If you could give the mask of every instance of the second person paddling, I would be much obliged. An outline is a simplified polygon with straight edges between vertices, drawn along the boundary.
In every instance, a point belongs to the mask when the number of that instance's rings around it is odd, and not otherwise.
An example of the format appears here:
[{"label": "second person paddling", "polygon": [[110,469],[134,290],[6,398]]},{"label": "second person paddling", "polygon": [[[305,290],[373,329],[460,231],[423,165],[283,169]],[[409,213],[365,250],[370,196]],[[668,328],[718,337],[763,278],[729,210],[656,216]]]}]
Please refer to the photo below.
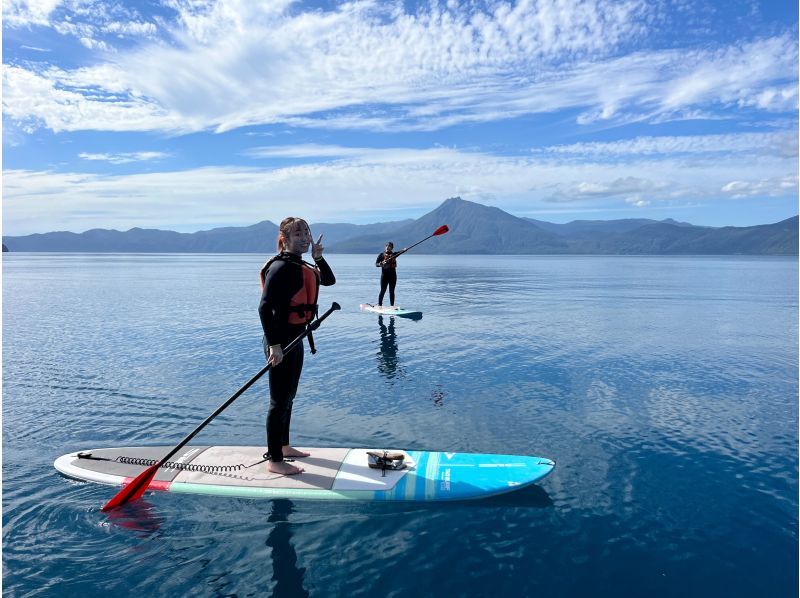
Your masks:
[{"label": "second person paddling", "polygon": [[385,250],[378,255],[376,259],[376,267],[381,267],[380,291],[377,305],[381,306],[388,286],[391,307],[395,306],[395,290],[397,279],[396,269],[397,265],[396,257],[403,252],[393,253],[393,242],[389,241],[385,246]]}]

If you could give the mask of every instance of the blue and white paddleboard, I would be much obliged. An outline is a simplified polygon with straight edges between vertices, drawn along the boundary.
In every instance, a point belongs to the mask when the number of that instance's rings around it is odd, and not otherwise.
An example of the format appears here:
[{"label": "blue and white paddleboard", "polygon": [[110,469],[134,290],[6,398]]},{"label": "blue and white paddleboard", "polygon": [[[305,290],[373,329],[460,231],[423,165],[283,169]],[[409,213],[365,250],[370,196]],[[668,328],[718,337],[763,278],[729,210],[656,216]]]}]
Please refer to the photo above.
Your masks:
[{"label": "blue and white paddleboard", "polygon": [[396,306],[381,306],[365,303],[360,305],[361,311],[376,313],[383,315],[390,315],[411,317],[415,316],[422,317],[422,311],[406,309]]},{"label": "blue and white paddleboard", "polygon": [[[554,470],[555,462],[546,458],[511,455],[392,450],[404,454],[406,467],[398,470],[369,468],[367,449],[345,448],[305,448],[312,456],[294,461],[306,470],[299,475],[285,476],[269,472],[264,458],[265,448],[248,446],[187,446],[175,455],[168,466],[160,468],[149,489],[171,492],[249,498],[271,498],[394,501],[437,501],[475,499],[506,493],[534,484]],[[171,447],[126,447],[76,452],[61,456],[53,464],[63,475],[80,480],[118,486],[126,484],[169,452]]]}]

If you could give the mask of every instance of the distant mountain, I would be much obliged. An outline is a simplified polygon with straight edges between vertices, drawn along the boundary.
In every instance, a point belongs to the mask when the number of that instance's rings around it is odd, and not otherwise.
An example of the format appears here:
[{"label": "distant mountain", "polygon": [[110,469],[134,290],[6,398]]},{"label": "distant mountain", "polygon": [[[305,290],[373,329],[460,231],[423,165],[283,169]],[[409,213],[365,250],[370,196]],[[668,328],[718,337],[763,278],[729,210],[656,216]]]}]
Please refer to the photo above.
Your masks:
[{"label": "distant mountain", "polygon": [[[127,231],[93,229],[80,234],[69,232],[56,232],[15,237],[2,237],[15,252],[128,252],[168,253],[172,252],[193,253],[273,253],[276,249],[278,226],[270,221],[263,221],[247,227],[225,227],[191,233],[182,233],[153,229],[133,228]],[[355,236],[377,234],[383,236],[396,228],[413,221],[405,220],[397,222],[364,225],[342,224],[319,224],[310,226],[315,235],[323,233],[323,245],[327,248],[333,243]]]},{"label": "distant mountain", "polygon": [[182,233],[152,229],[133,228],[124,232],[114,230],[94,229],[78,234],[70,232],[56,232],[16,237],[2,237],[4,241],[12,251],[57,252],[145,252],[156,253],[185,252],[189,253],[198,252],[261,252],[274,249],[278,229],[276,225],[268,221],[264,221],[247,227],[231,227],[219,228],[193,233]]},{"label": "distant mountain", "polygon": [[[649,219],[623,219],[607,221],[596,220],[578,220],[563,224],[551,223],[527,218],[525,219],[544,229],[559,235],[566,241],[569,247],[568,253],[591,254],[625,254],[631,251],[627,246],[626,235],[636,235],[635,231],[649,225],[666,224],[680,227],[699,228],[687,223],[683,223],[670,219],[660,221]],[[648,249],[643,248],[638,251],[633,249],[633,253],[650,253]]]},{"label": "distant mountain", "polygon": [[331,247],[332,251],[344,253],[380,253],[387,240],[392,240],[396,249],[406,247],[429,236],[442,224],[447,224],[451,231],[445,235],[437,236],[413,250],[417,253],[457,254],[485,253],[498,254],[526,254],[564,252],[568,245],[558,236],[520,218],[515,217],[499,209],[451,197],[433,211],[416,220],[398,228],[390,233],[391,238],[387,238],[387,234],[355,237]]},{"label": "distant mountain", "polygon": [[[316,238],[321,232],[324,235],[323,240],[323,244],[328,252],[333,247],[354,237],[372,236],[383,239],[385,237],[392,235],[394,231],[413,222],[412,218],[407,220],[361,225],[334,223],[319,223],[311,225],[312,233]],[[385,240],[380,243],[380,250],[385,243]]]},{"label": "distant mountain", "polygon": [[745,227],[723,227],[719,228],[687,226],[678,226],[664,222],[646,225],[624,234],[611,235],[599,244],[605,253],[634,254],[673,254],[696,255],[735,254],[762,255],[798,255],[798,216],[774,224]]},{"label": "distant mountain", "polygon": [[[447,224],[451,232],[433,238],[415,248],[414,253],[457,254],[582,254],[631,255],[663,254],[676,255],[704,254],[798,255],[798,216],[773,224],[745,227],[702,227],[672,220],[626,219],[607,221],[579,220],[564,224],[517,217],[496,208],[456,198],[448,199],[435,209],[419,219],[361,225],[338,223],[311,224],[314,235],[324,234],[323,243],[329,253],[379,253],[387,241],[392,240],[398,250],[430,236],[441,224]],[[274,253],[278,226],[268,220],[246,227],[226,227],[191,233],[135,228],[125,231],[94,229],[83,233],[59,232],[21,236],[3,236],[4,251],[25,252],[169,252],[196,253]]]},{"label": "distant mountain", "polygon": [[577,221],[561,224],[513,216],[501,210],[456,198],[450,198],[430,213],[394,231],[391,239],[374,235],[353,237],[330,247],[331,251],[343,253],[379,253],[387,240],[392,240],[398,249],[428,236],[441,224],[448,223],[451,233],[433,239],[413,250],[418,253],[455,254],[641,254],[721,254],[798,255],[798,218],[794,217],[775,224],[746,227],[703,227],[673,220],[627,219],[608,221]]},{"label": "distant mountain", "polygon": [[659,221],[648,219],[623,219],[607,221],[597,220],[578,220],[563,224],[552,223],[528,218],[523,218],[542,228],[565,237],[576,238],[581,237],[590,238],[594,236],[601,236],[611,233],[624,233],[649,224],[653,224],[661,222],[678,226],[694,226],[687,223],[683,223],[670,219]]}]

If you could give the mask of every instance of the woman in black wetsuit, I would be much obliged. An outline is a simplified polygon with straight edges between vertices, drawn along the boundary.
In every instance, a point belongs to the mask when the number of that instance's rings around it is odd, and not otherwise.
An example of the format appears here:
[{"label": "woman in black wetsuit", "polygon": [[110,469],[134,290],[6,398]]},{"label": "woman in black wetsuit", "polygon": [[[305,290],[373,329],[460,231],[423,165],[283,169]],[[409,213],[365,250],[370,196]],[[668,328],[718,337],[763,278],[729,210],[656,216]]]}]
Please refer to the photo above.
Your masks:
[{"label": "woman in black wetsuit", "polygon": [[[310,454],[290,446],[289,433],[292,408],[303,366],[304,350],[302,343],[285,355],[282,349],[304,331],[306,326],[316,315],[319,285],[329,286],[335,283],[334,273],[323,257],[322,234],[314,243],[308,224],[300,218],[290,217],[282,221],[279,228],[278,243],[279,254],[268,261],[261,270],[262,294],[258,310],[264,332],[264,350],[271,367],[269,373],[270,403],[266,424],[270,471],[287,475],[302,473],[303,469],[285,462],[284,457],[301,458]],[[314,265],[303,261],[301,256],[310,246]]]},{"label": "woman in black wetsuit", "polygon": [[377,305],[382,306],[382,302],[388,286],[391,306],[395,305],[395,288],[397,280],[396,270],[397,264],[395,257],[398,255],[393,252],[393,244],[391,241],[386,244],[384,252],[380,253],[376,259],[375,267],[381,267],[381,273],[380,292]]}]

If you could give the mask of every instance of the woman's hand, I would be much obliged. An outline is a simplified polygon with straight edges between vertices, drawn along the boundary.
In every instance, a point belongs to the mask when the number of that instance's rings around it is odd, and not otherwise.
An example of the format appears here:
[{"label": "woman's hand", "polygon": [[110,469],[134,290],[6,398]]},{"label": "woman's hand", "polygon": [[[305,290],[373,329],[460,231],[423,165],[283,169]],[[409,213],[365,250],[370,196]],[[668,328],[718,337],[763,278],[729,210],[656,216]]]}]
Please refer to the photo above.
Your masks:
[{"label": "woman's hand", "polygon": [[269,346],[269,353],[268,364],[273,367],[274,367],[281,363],[283,356],[283,352],[281,346],[278,344]]},{"label": "woman's hand", "polygon": [[315,260],[321,259],[323,254],[324,248],[321,244],[321,241],[324,234],[320,234],[316,242],[314,242],[312,237],[311,245],[312,251],[312,258]]}]

